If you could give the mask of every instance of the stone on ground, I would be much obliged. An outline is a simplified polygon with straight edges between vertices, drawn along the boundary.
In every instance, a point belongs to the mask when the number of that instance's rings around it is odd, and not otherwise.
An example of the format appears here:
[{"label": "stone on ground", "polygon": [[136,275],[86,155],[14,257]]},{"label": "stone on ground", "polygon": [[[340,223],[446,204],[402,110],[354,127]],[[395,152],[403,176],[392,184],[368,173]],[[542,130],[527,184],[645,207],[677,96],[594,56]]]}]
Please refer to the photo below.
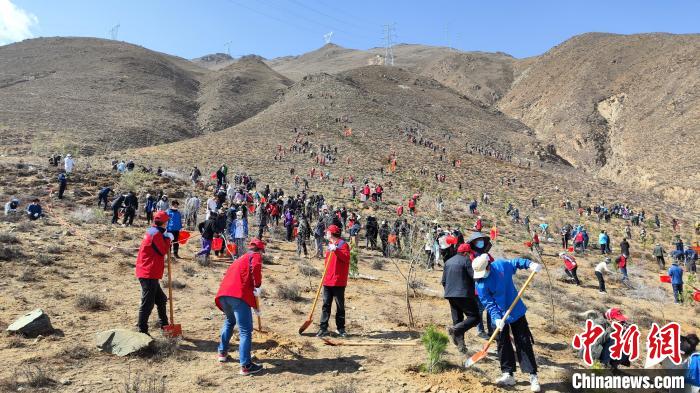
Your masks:
[{"label": "stone on ground", "polygon": [[23,335],[30,338],[33,338],[43,334],[49,334],[53,332],[53,328],[49,316],[41,309],[37,308],[14,321],[7,329],[8,332]]},{"label": "stone on ground", "polygon": [[148,347],[154,341],[151,337],[143,333],[122,329],[114,329],[96,333],[96,346],[102,351],[119,356],[125,356],[139,351]]}]

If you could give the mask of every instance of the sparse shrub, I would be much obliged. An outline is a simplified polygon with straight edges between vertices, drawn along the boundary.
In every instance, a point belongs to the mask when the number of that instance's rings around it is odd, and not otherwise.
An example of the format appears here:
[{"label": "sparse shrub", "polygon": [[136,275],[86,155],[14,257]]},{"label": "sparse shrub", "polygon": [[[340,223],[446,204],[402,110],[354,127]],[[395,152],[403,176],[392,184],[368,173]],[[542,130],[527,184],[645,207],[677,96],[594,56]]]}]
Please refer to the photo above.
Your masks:
[{"label": "sparse shrub", "polygon": [[51,386],[57,383],[46,370],[41,368],[38,366],[29,366],[27,369],[22,371],[21,373],[25,380],[24,382],[28,387],[35,388],[43,388]]},{"label": "sparse shrub", "polygon": [[106,303],[104,299],[98,295],[94,294],[83,294],[85,293],[77,295],[75,302],[75,306],[79,309],[83,311],[88,311],[92,312],[97,311],[102,311],[107,309]]},{"label": "sparse shrub", "polygon": [[20,242],[19,238],[15,235],[11,233],[5,232],[0,232],[0,243],[5,244],[15,244],[20,243]]},{"label": "sparse shrub", "polygon": [[442,357],[446,349],[449,340],[447,335],[437,330],[437,328],[433,325],[429,325],[421,337],[421,340],[424,345],[427,352],[427,362],[424,366],[426,371],[430,373],[435,373],[440,371],[442,367]]},{"label": "sparse shrub", "polygon": [[0,245],[0,261],[11,261],[22,257],[23,255],[19,248],[16,246]]},{"label": "sparse shrub", "polygon": [[122,386],[119,390],[120,393],[167,393],[165,378],[150,374],[144,375],[140,373],[136,373],[133,377],[129,368],[129,371]]},{"label": "sparse shrub", "polygon": [[50,266],[54,264],[59,258],[57,257],[44,254],[39,254],[36,259],[39,264],[43,266]]},{"label": "sparse shrub", "polygon": [[315,277],[319,277],[321,276],[321,272],[319,270],[312,266],[305,264],[299,264],[298,267],[299,272],[303,274],[305,276]]},{"label": "sparse shrub", "polygon": [[183,289],[186,287],[186,283],[177,280],[173,280],[172,283],[172,287],[175,289]]},{"label": "sparse shrub", "polygon": [[372,269],[377,270],[383,270],[385,263],[385,261],[381,259],[374,259],[371,265]]},{"label": "sparse shrub", "polygon": [[182,271],[189,276],[192,277],[196,272],[195,268],[191,265],[183,265],[182,267]]},{"label": "sparse shrub", "polygon": [[19,232],[24,233],[30,232],[34,229],[34,225],[32,222],[28,221],[23,221],[16,225],[15,229]]},{"label": "sparse shrub", "polygon": [[17,279],[20,281],[25,282],[30,282],[37,281],[38,277],[33,269],[29,268],[25,268],[22,272],[18,277]]},{"label": "sparse shrub", "polygon": [[75,224],[94,224],[104,222],[105,216],[103,209],[97,209],[81,207],[70,214],[70,221]]},{"label": "sparse shrub", "polygon": [[421,280],[416,278],[410,280],[409,285],[410,288],[416,290],[414,289],[418,289],[426,287],[425,283]]},{"label": "sparse shrub", "polygon": [[119,183],[117,188],[121,190],[131,190],[135,191],[145,189],[148,181],[154,179],[154,175],[149,174],[134,170],[123,173],[120,177]]},{"label": "sparse shrub", "polygon": [[47,253],[52,254],[61,254],[63,251],[62,247],[60,245],[54,244],[52,245],[47,246],[46,251]]},{"label": "sparse shrub", "polygon": [[16,334],[13,334],[8,337],[7,338],[7,343],[6,348],[21,348],[25,346],[25,343],[20,335]]},{"label": "sparse shrub", "polygon": [[0,215],[0,220],[1,222],[12,223],[16,223],[20,221],[23,215],[19,214],[9,214],[7,215]]},{"label": "sparse shrub", "polygon": [[66,349],[61,352],[60,356],[65,359],[79,360],[84,359],[90,357],[91,353],[90,353],[89,349],[82,345],[79,344]]},{"label": "sparse shrub", "polygon": [[278,297],[285,300],[296,301],[301,300],[301,288],[297,285],[293,283],[285,283],[279,284],[276,288],[276,293]]},{"label": "sparse shrub", "polygon": [[196,378],[195,382],[198,386],[203,387],[214,387],[219,385],[211,378],[205,375],[201,375]]},{"label": "sparse shrub", "polygon": [[351,246],[350,255],[350,260],[349,275],[352,277],[357,277],[359,274],[358,257],[358,253],[357,248],[354,244]]},{"label": "sparse shrub", "polygon": [[19,372],[14,370],[13,374],[8,377],[4,378],[0,380],[0,391],[7,392],[14,392],[19,391],[22,387],[19,380]]},{"label": "sparse shrub", "polygon": [[62,300],[66,298],[67,298],[67,296],[61,289],[54,291],[51,296],[55,299],[58,300]]}]

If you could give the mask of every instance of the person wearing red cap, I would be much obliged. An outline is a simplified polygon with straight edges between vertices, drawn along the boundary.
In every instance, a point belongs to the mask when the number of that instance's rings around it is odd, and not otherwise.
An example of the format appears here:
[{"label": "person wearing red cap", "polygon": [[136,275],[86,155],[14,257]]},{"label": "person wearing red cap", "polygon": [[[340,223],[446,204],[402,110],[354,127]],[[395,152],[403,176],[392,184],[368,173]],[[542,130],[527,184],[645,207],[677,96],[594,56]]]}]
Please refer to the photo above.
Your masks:
[{"label": "person wearing red cap", "polygon": [[262,255],[265,251],[265,242],[254,237],[249,244],[249,252],[236,259],[228,268],[221,283],[215,298],[215,304],[227,316],[221,329],[220,342],[218,348],[218,362],[225,362],[229,360],[228,352],[230,340],[233,334],[234,327],[238,323],[239,333],[239,362],[241,366],[240,375],[249,375],[261,371],[263,367],[252,362],[251,355],[252,333],[253,329],[252,310],[254,309],[256,314],[261,315],[256,305],[256,298],[261,295],[262,271]]},{"label": "person wearing red cap", "polygon": [[616,370],[621,365],[629,367],[631,364],[628,354],[623,353],[619,360],[611,359],[610,347],[615,344],[615,340],[613,340],[611,336],[614,331],[612,324],[615,323],[620,323],[626,328],[629,323],[629,319],[620,308],[611,308],[606,311],[604,315],[606,322],[604,325],[605,331],[600,342],[602,345],[602,350],[600,353],[600,363]]},{"label": "person wearing red cap", "polygon": [[448,328],[448,332],[453,342],[457,347],[460,352],[466,354],[467,350],[464,339],[464,334],[470,329],[478,325],[481,321],[481,317],[477,303],[473,273],[470,260],[467,258],[472,248],[467,244],[463,243],[458,246],[456,254],[446,261],[443,271],[441,282],[444,289],[444,298],[448,300],[450,307],[453,326]]},{"label": "person wearing red cap", "polygon": [[336,225],[331,225],[327,228],[326,235],[328,242],[326,257],[327,268],[326,269],[326,274],[323,280],[323,301],[320,328],[316,337],[323,337],[328,335],[328,323],[330,318],[332,302],[335,298],[336,308],[336,314],[335,319],[337,332],[340,337],[346,337],[345,324],[345,301],[344,294],[348,279],[350,263],[350,247],[341,237],[341,229]]},{"label": "person wearing red cap", "polygon": [[141,243],[138,254],[135,269],[135,273],[141,285],[142,290],[138,321],[139,332],[148,334],[148,320],[155,304],[161,323],[161,327],[169,324],[166,309],[167,298],[158,282],[163,276],[165,257],[174,238],[172,234],[166,231],[166,227],[169,217],[165,211],[158,211],[154,216],[154,225],[147,230]]}]

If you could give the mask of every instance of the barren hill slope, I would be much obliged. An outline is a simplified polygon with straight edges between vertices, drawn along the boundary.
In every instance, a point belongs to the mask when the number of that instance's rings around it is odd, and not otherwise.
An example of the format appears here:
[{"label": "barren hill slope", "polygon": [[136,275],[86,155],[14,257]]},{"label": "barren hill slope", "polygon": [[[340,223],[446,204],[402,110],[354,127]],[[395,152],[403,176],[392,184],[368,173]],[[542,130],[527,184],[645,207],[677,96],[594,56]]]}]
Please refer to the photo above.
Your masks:
[{"label": "barren hill slope", "polygon": [[293,82],[269,68],[266,64],[256,57],[244,57],[220,70],[210,73],[203,79],[199,98],[200,108],[198,113],[199,125],[204,131],[217,131],[236,124],[256,114],[273,103],[286,88],[294,83]]},{"label": "barren hill slope", "polygon": [[235,61],[231,56],[225,53],[214,53],[190,60],[199,66],[212,70],[217,70],[225,67],[231,64]]},{"label": "barren hill slope", "polygon": [[[398,159],[415,168],[435,162],[441,156],[444,164],[467,153],[466,145],[526,160],[536,161],[540,159],[554,161],[558,158],[538,142],[526,126],[492,109],[485,109],[435,81],[394,67],[368,66],[336,75],[320,74],[308,76],[293,86],[275,103],[257,115],[227,130],[175,144],[166,148],[196,152],[196,156],[186,158],[207,167],[221,160],[220,151],[208,147],[212,140],[245,140],[248,145],[267,154],[237,158],[250,169],[266,171],[278,145],[289,147],[295,140],[294,127],[311,131],[315,145],[324,144],[338,145],[349,156],[362,159],[364,167],[382,168],[389,153],[397,149],[406,150]],[[406,127],[417,129],[416,136],[446,148],[445,153],[409,143],[403,132]],[[135,154],[160,155],[162,149],[148,149]],[[344,139],[344,126],[352,128],[352,137]],[[164,159],[172,160],[171,155],[165,154]]]},{"label": "barren hill slope", "polygon": [[174,141],[189,138],[198,134],[198,128],[196,124],[198,77],[203,70],[188,61],[122,42],[91,38],[39,38],[0,47],[0,139],[6,144],[30,146],[39,151],[49,151],[56,148],[81,150],[85,153]]},{"label": "barren hill slope", "polygon": [[[401,44],[394,47],[395,66],[430,77],[447,86],[469,97],[489,105],[502,96],[509,86],[513,79],[512,63],[516,60],[503,53],[469,52],[460,52],[450,48],[411,44]],[[290,56],[269,60],[268,63],[273,69],[294,80],[298,80],[308,74],[323,72],[333,74],[369,65],[380,65],[384,63],[385,48],[373,48],[365,51],[343,48],[334,44],[328,44],[317,50],[298,56]]]},{"label": "barren hill slope", "polygon": [[686,202],[699,206],[700,175],[697,149],[700,144],[700,100],[697,94],[700,84],[700,35],[643,34],[639,35],[586,34],[571,39],[532,61],[498,105],[505,113],[521,120],[535,130],[539,138],[554,143],[562,156],[583,169],[623,184],[653,190],[676,202]]}]

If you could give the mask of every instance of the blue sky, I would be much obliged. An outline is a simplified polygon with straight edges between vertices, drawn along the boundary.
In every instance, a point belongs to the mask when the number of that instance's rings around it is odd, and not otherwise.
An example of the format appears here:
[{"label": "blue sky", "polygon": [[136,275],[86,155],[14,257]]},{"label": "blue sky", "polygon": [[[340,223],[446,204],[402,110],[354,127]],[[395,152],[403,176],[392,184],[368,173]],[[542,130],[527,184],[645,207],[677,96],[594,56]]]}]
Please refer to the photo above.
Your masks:
[{"label": "blue sky", "polygon": [[536,1],[449,1],[443,0],[415,1],[356,0],[348,1],[320,0],[202,0],[196,1],[174,0],[0,0],[0,43],[6,43],[33,36],[91,36],[107,38],[111,27],[120,23],[118,39],[187,58],[191,58],[214,52],[226,52],[225,43],[230,42],[231,55],[258,54],[268,58],[300,54],[324,45],[323,34],[333,30],[333,42],[345,47],[364,49],[382,45],[382,25],[395,22],[397,42],[451,46],[463,50],[502,51],[517,57],[526,57],[540,54],[574,35],[589,32],[635,33],[652,32],[695,33],[699,31],[700,1],[609,1]]}]

